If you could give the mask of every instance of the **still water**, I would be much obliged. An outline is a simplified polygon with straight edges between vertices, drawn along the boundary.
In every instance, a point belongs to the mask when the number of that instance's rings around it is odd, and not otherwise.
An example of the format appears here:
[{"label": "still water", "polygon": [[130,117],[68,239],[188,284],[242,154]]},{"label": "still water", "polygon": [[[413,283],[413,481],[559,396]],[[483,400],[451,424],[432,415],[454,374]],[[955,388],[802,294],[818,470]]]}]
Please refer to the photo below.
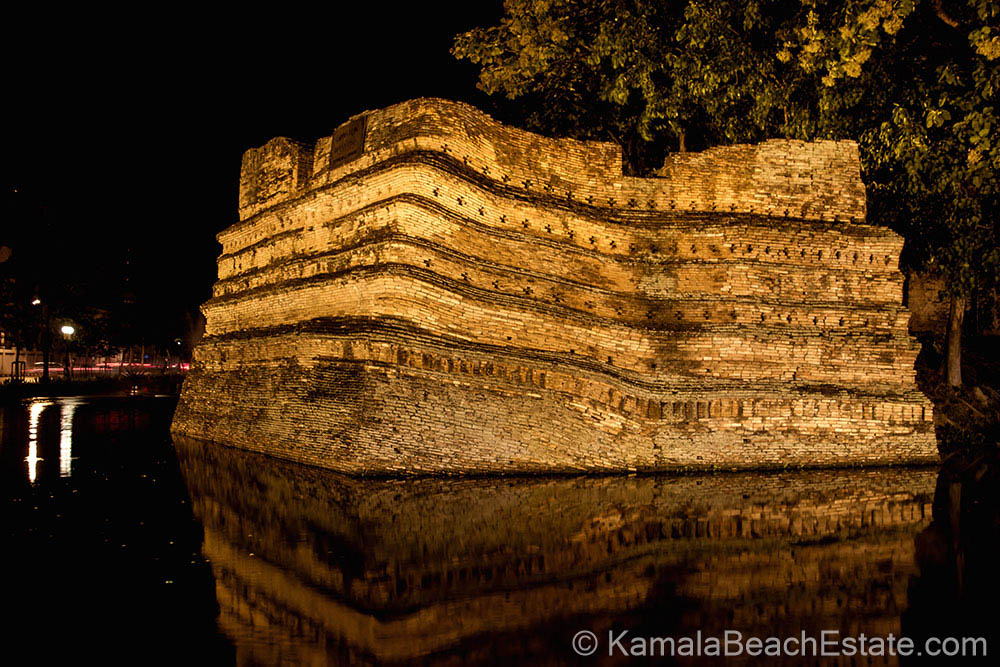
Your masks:
[{"label": "still water", "polygon": [[[15,645],[26,651],[24,662],[94,656],[106,662],[193,664],[524,663],[622,664],[665,661],[607,654],[608,635],[635,637],[722,637],[726,630],[759,637],[819,636],[823,630],[856,636],[963,634],[995,626],[995,614],[970,611],[968,590],[995,590],[968,579],[977,552],[939,519],[949,492],[933,468],[668,476],[386,480],[360,481],[227,448],[169,438],[173,398],[48,398],[0,408],[0,537],[4,607],[15,616],[0,625],[7,652]],[[584,629],[601,641],[594,657],[574,654],[572,641]]]}]

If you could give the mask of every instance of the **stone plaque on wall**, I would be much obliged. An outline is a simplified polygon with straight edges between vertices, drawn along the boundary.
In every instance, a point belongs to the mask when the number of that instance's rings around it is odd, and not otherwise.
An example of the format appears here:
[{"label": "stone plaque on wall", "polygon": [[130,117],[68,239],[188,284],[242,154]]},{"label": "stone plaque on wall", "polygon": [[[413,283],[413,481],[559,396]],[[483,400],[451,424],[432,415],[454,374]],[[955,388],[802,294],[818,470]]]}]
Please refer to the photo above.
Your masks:
[{"label": "stone plaque on wall", "polygon": [[361,116],[337,128],[333,133],[329,157],[329,168],[334,168],[358,157],[363,153],[366,128],[366,116]]}]

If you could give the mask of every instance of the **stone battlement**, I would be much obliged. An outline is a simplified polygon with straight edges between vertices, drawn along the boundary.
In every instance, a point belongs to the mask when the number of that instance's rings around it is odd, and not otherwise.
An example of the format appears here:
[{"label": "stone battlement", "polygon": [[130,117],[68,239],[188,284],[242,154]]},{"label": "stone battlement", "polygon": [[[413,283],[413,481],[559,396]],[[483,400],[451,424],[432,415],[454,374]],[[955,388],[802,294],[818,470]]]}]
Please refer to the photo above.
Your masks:
[{"label": "stone battlement", "polygon": [[778,141],[669,156],[656,178],[623,177],[619,146],[548,138],[499,124],[471,106],[423,98],[354,117],[310,147],[280,137],[244,154],[240,183],[240,221],[220,233],[219,280],[204,308],[208,324],[175,417],[175,431],[354,473],[517,472],[857,464],[936,460],[930,403],[913,384],[917,345],[908,335],[898,262],[903,239],[887,229],[864,224],[865,196],[854,143]]},{"label": "stone battlement", "polygon": [[[623,176],[621,147],[613,143],[550,138],[500,124],[476,108],[458,102],[424,98],[357,115],[310,147],[279,136],[261,147],[245,152],[241,169],[239,211],[242,220],[390,160],[404,160],[429,152],[509,194],[541,196],[602,215],[642,210],[755,213],[814,220],[864,220],[866,200],[856,143],[848,141],[818,141],[770,140],[761,144],[719,147],[698,153],[670,154],[655,179]],[[238,237],[237,228],[220,233],[220,241]]]}]

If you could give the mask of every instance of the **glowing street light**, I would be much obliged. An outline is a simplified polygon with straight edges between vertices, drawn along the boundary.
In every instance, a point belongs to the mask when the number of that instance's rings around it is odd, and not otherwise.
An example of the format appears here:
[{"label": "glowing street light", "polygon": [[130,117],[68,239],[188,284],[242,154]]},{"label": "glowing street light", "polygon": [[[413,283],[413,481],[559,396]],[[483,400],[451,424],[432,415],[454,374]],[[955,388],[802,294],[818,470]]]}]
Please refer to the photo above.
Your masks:
[{"label": "glowing street light", "polygon": [[42,303],[40,299],[41,298],[36,297],[31,301],[31,305],[36,306],[40,305]]},{"label": "glowing street light", "polygon": [[68,343],[64,347],[64,354],[63,377],[64,380],[69,380],[71,375],[71,371],[69,351],[69,343],[76,330],[72,325],[66,324],[61,326],[60,331]]}]

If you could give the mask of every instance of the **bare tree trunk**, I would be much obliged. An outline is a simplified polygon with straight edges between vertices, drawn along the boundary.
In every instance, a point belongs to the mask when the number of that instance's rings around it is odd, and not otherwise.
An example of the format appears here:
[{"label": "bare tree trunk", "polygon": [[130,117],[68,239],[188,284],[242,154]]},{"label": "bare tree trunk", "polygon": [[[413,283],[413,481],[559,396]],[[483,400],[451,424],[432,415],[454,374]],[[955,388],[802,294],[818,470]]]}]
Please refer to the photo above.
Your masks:
[{"label": "bare tree trunk", "polygon": [[946,380],[949,387],[958,387],[962,385],[961,357],[962,347],[962,327],[966,306],[966,298],[952,295],[950,301],[949,316],[947,336],[946,363]]}]

